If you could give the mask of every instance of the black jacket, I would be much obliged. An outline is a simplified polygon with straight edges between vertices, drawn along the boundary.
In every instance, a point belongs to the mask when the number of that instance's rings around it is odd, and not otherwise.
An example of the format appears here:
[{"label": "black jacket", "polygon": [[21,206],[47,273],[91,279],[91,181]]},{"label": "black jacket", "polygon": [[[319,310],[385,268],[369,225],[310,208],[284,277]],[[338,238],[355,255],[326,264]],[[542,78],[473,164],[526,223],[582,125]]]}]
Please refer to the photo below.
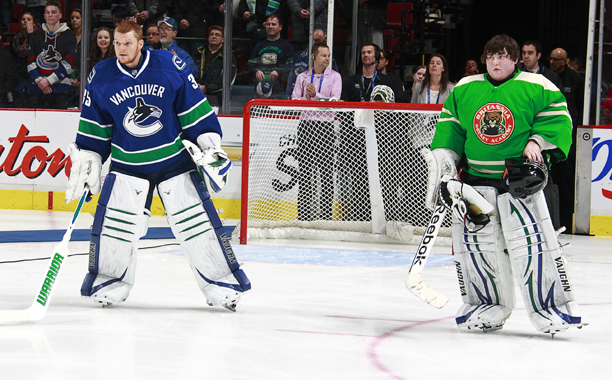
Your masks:
[{"label": "black jacket", "polygon": [[14,59],[10,53],[5,50],[0,48],[0,103],[7,103],[7,93],[12,92],[14,93],[18,83],[18,74],[16,64]]},{"label": "black jacket", "polygon": [[584,95],[584,78],[578,73],[566,66],[563,71],[559,75],[562,82],[562,86],[560,89],[567,101],[568,109],[570,113],[574,127],[582,123]]},{"label": "black jacket", "polygon": [[[195,62],[198,69],[198,75],[197,82],[202,85],[206,86],[206,96],[212,106],[217,106],[221,105],[222,99],[223,75],[223,46],[215,53],[211,53],[207,46],[198,48],[198,53],[195,57]],[[232,81],[236,74],[236,59],[232,54]]]},{"label": "black jacket", "polygon": [[356,74],[346,77],[343,79],[341,100],[346,101],[354,101],[358,102],[363,100],[369,103],[372,89],[377,85],[387,85],[393,90],[396,97],[396,102],[400,102],[404,95],[400,97],[396,94],[402,94],[403,92],[401,87],[398,88],[396,83],[386,75],[379,73],[378,72],[374,81],[374,85],[370,85],[371,80],[367,78],[364,78],[364,82],[365,88],[363,88],[361,79],[362,75],[361,71]]}]

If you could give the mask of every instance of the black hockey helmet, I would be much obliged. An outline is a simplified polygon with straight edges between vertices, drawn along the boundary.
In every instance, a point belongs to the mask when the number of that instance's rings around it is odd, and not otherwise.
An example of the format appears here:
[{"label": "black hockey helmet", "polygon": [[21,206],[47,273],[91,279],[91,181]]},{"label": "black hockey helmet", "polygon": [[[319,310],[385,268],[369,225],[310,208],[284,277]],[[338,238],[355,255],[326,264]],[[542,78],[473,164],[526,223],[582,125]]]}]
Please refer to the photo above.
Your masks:
[{"label": "black hockey helmet", "polygon": [[545,164],[522,157],[518,158],[511,158],[505,160],[506,169],[503,175],[502,183],[502,187],[507,190],[515,198],[523,198],[536,193],[541,190],[546,186],[548,178],[548,169]]}]

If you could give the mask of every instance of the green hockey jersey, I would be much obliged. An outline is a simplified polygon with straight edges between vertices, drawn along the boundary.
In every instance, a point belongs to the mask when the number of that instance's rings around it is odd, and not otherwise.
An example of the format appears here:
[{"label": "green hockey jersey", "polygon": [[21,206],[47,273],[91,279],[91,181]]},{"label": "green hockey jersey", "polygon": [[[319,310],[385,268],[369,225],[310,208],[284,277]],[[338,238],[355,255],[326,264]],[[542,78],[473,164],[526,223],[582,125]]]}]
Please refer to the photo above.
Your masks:
[{"label": "green hockey jersey", "polygon": [[566,158],[572,143],[572,124],[565,98],[558,88],[542,75],[523,72],[519,72],[511,79],[496,87],[482,74],[465,77],[456,86],[444,105],[430,149],[442,148],[451,149],[464,159],[463,170],[473,175],[491,178],[501,178],[505,169],[505,159],[521,156],[530,136],[537,135],[558,148],[548,152],[561,161]]}]

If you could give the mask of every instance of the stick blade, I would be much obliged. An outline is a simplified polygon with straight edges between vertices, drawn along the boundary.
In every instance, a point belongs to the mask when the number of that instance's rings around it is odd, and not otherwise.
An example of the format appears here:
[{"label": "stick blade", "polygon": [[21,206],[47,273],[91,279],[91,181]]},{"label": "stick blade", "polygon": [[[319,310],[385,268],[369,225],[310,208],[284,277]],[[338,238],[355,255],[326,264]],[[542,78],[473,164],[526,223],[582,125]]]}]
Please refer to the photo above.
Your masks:
[{"label": "stick blade", "polygon": [[439,309],[443,308],[447,304],[449,300],[447,297],[439,293],[433,289],[427,286],[422,280],[422,275],[419,273],[409,273],[406,279],[406,285],[409,291],[416,295],[419,298],[431,305]]}]

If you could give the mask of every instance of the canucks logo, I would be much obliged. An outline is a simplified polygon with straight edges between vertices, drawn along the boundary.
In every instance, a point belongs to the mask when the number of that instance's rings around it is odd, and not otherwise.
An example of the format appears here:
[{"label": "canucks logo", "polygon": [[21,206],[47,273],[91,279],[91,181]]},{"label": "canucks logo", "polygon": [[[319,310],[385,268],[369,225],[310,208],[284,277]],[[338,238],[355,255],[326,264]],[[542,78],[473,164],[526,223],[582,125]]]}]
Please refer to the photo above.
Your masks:
[{"label": "canucks logo", "polygon": [[186,63],[179,58],[178,56],[174,55],[172,59],[173,62],[177,69],[181,71],[186,67]]},{"label": "canucks logo", "polygon": [[48,70],[53,71],[59,68],[60,62],[62,58],[61,54],[56,51],[52,45],[48,45],[48,49],[43,51],[37,56],[36,61],[38,67],[44,70]]},{"label": "canucks logo", "polygon": [[134,108],[128,106],[128,111],[125,116],[123,122],[124,128],[132,135],[136,137],[146,137],[154,134],[163,128],[163,124],[158,120],[162,113],[161,109],[153,105],[149,105],[145,103],[142,97],[138,97],[136,100],[136,104]]}]

